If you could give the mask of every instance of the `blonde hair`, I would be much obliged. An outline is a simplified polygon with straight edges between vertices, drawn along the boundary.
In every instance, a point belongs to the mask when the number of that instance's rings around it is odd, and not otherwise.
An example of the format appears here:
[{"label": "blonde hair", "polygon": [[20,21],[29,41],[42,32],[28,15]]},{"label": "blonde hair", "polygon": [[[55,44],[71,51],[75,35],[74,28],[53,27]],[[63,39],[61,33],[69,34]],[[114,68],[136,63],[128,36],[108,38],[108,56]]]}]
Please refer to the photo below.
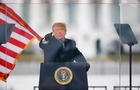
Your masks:
[{"label": "blonde hair", "polygon": [[66,24],[61,22],[56,22],[58,23],[54,23],[52,26],[52,31],[55,26],[60,26],[65,28],[66,31]]}]

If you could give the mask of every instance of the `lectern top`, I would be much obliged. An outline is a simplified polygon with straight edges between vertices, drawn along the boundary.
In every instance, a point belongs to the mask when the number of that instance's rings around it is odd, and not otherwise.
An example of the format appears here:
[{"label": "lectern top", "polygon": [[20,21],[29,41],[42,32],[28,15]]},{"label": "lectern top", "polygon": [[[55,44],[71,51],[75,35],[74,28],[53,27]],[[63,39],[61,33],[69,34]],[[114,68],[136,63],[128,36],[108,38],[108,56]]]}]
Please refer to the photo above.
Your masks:
[{"label": "lectern top", "polygon": [[124,44],[133,45],[138,43],[132,30],[129,24],[114,24],[116,30],[118,35],[119,35],[119,39],[120,38],[122,43]]},{"label": "lectern top", "polygon": [[6,43],[12,32],[13,28],[15,25],[16,24],[0,24],[0,43],[3,44],[1,43]]}]

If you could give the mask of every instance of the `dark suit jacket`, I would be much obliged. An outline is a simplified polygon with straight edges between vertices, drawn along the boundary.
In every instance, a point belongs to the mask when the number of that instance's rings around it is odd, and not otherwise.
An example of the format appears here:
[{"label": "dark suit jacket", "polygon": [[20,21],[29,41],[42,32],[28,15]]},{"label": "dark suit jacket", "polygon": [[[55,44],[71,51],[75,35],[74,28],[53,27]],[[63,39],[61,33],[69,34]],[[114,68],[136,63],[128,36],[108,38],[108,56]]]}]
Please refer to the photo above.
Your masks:
[{"label": "dark suit jacket", "polygon": [[53,37],[48,40],[46,36],[45,38],[41,40],[39,44],[40,48],[42,48],[44,52],[44,56],[45,62],[44,60],[45,64],[47,62],[70,62],[81,63],[85,63],[87,66],[87,70],[88,70],[90,66],[86,61],[86,60],[80,51],[77,49],[75,41],[74,41],[70,39],[66,39],[65,37],[64,43],[62,43],[58,40]]}]

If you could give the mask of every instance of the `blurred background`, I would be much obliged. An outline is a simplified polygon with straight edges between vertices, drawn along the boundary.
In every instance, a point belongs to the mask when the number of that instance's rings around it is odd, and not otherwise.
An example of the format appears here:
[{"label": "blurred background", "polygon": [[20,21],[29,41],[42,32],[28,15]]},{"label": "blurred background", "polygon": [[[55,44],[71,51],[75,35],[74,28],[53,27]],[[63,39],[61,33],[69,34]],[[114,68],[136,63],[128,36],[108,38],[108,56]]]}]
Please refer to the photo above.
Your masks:
[{"label": "blurred background", "polygon": [[[139,45],[140,37],[140,10],[139,12],[140,6],[140,0],[0,0],[1,2],[5,3],[16,11],[42,38],[47,33],[51,32],[51,27],[54,22],[62,22],[66,23],[68,32],[67,33],[67,38],[70,38],[76,41],[78,49],[84,54],[91,67],[88,72],[88,82],[90,86],[107,86],[109,90],[113,90],[113,86],[125,85],[129,85],[129,49],[128,45],[123,45],[120,40],[115,30],[114,25],[116,23],[129,23],[138,41],[138,44],[133,46],[133,86],[140,85],[140,43]],[[39,41],[36,39],[23,52],[19,58],[19,59],[14,70],[12,71],[7,83],[0,82],[0,90],[33,90],[33,86],[38,86],[40,67],[40,63],[43,62],[43,51],[38,47]]]}]

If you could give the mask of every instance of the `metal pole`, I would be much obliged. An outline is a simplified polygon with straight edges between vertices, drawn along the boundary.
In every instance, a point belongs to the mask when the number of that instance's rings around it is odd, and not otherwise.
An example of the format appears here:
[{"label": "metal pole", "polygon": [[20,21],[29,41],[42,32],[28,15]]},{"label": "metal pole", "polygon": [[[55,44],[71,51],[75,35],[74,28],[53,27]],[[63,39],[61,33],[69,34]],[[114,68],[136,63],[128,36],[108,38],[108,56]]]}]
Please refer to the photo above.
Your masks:
[{"label": "metal pole", "polygon": [[130,69],[129,74],[129,84],[130,88],[129,86],[130,89],[128,90],[132,90],[132,45],[129,45],[129,51],[130,49],[129,54],[130,57],[129,60],[130,58],[129,63],[129,71]]}]

